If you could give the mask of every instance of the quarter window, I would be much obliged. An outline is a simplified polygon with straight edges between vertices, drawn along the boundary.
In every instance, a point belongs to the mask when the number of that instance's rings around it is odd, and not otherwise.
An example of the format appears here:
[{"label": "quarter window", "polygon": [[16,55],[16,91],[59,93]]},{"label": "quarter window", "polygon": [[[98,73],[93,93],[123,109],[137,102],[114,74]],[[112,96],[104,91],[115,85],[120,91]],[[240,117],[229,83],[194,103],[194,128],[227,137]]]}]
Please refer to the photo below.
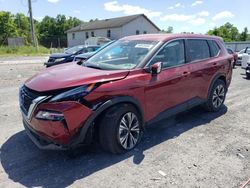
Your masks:
[{"label": "quarter window", "polygon": [[185,63],[184,43],[183,41],[184,40],[178,40],[171,42],[164,47],[152,60],[150,64],[152,65],[153,64],[158,62],[162,62],[163,68],[171,67],[181,65]]},{"label": "quarter window", "polygon": [[208,44],[206,40],[194,39],[188,39],[187,42],[187,53],[189,58],[189,62],[201,60],[205,59],[210,58],[210,52]]},{"label": "quarter window", "polygon": [[231,49],[227,49],[227,50],[229,54],[233,54],[234,53]]},{"label": "quarter window", "polygon": [[211,57],[215,57],[219,54],[220,50],[220,49],[216,41],[210,40],[208,40],[208,43],[210,47]]}]

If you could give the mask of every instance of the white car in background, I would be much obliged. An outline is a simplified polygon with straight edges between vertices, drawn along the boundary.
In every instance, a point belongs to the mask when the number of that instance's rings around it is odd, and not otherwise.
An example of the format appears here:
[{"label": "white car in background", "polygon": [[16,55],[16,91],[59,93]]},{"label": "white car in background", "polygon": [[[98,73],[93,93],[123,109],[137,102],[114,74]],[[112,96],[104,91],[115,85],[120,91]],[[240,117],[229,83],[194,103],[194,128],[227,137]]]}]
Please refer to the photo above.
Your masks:
[{"label": "white car in background", "polygon": [[237,51],[238,57],[238,59],[236,63],[237,65],[241,65],[242,61],[242,55],[244,54],[245,50],[246,49],[244,49],[240,50],[238,53]]},{"label": "white car in background", "polygon": [[241,58],[242,59],[241,62],[241,66],[243,69],[247,69],[245,68],[249,65],[247,64],[250,63],[250,47],[247,47],[244,51]]}]

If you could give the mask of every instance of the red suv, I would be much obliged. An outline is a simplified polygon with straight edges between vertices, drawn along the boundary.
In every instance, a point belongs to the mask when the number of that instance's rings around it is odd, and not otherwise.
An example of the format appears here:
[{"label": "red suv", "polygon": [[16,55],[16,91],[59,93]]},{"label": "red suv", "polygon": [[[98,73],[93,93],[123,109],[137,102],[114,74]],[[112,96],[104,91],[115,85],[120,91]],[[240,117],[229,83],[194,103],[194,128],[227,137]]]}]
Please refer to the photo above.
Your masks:
[{"label": "red suv", "polygon": [[223,105],[231,80],[233,58],[228,53],[221,38],[202,35],[186,34],[174,34],[170,35],[160,34],[130,36],[121,39],[99,52],[81,65],[77,64],[67,64],[49,68],[30,78],[20,89],[20,105],[23,117],[24,126],[31,140],[41,149],[71,149],[84,144],[88,144],[94,137],[98,139],[104,149],[114,153],[120,153],[134,148],[140,142],[145,125],[159,120],[201,104],[205,106],[208,111],[218,111]]}]

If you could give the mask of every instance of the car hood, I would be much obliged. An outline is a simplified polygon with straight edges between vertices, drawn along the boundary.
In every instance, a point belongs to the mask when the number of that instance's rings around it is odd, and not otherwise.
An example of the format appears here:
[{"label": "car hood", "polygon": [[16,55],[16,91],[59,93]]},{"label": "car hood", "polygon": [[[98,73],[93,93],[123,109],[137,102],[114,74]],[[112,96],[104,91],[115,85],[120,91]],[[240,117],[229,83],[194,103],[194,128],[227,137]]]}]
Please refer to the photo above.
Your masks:
[{"label": "car hood", "polygon": [[53,54],[49,57],[54,58],[63,58],[68,57],[74,54],[59,53],[55,53]]},{"label": "car hood", "polygon": [[243,54],[238,54],[237,53],[238,57],[242,57]]},{"label": "car hood", "polygon": [[85,67],[75,64],[65,64],[59,65],[54,67],[48,68],[42,71],[36,75],[32,77],[25,82],[25,85],[29,88],[36,91],[41,92],[49,91],[78,86],[87,84],[103,82],[119,80],[125,78],[128,74],[130,70],[102,70],[91,68]]}]

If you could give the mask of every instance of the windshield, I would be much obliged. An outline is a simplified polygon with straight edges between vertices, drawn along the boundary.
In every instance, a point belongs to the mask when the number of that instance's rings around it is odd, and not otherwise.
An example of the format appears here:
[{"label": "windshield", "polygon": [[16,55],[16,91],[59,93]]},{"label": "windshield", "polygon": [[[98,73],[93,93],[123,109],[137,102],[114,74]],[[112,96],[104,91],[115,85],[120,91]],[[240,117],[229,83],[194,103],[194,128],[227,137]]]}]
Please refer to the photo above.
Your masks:
[{"label": "windshield", "polygon": [[145,57],[156,45],[158,42],[154,41],[136,40],[129,41],[125,40],[121,40],[114,43],[100,51],[95,55],[85,62],[84,66],[90,67],[107,70],[134,69]]},{"label": "windshield", "polygon": [[95,51],[98,52],[110,45],[116,41],[112,41],[110,42],[109,42],[105,44]]},{"label": "windshield", "polygon": [[80,46],[76,46],[68,49],[66,50],[65,51],[66,54],[74,54],[79,51],[83,49],[85,47],[81,45]]},{"label": "windshield", "polygon": [[244,48],[243,50],[239,51],[238,55],[239,54],[243,54],[245,50]]}]

